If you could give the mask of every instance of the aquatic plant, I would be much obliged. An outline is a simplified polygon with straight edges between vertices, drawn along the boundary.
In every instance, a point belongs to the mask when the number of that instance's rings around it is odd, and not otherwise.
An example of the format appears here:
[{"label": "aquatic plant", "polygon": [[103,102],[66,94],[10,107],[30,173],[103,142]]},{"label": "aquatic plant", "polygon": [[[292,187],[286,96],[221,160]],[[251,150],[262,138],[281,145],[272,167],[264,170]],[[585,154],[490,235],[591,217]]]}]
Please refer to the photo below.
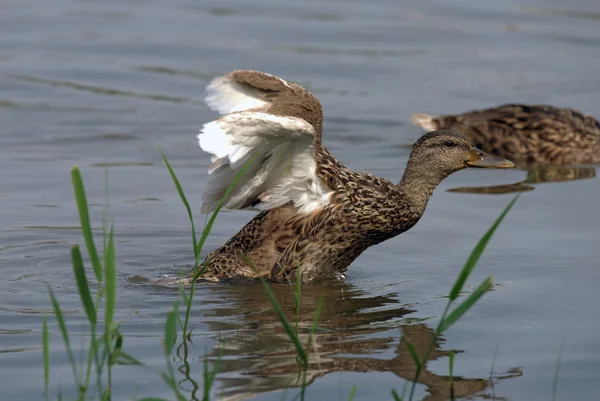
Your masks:
[{"label": "aquatic plant", "polygon": [[[493,284],[491,276],[487,277],[466,299],[451,311],[450,309],[458,298],[468,278],[475,268],[489,241],[506,215],[513,206],[520,195],[518,193],[511,201],[492,225],[480,239],[474,248],[460,272],[448,296],[448,300],[447,304],[436,329],[432,340],[424,355],[420,358],[416,352],[414,346],[403,337],[402,340],[406,342],[416,366],[416,372],[410,389],[409,400],[413,399],[415,387],[419,377],[431,352],[434,347],[436,339],[450,328],[455,323],[487,292],[491,289]],[[453,354],[450,359],[450,370],[452,373],[452,366],[454,359]],[[402,393],[404,397],[405,389]]]},{"label": "aquatic plant", "polygon": [[[97,395],[100,400],[107,400],[111,398],[112,377],[112,368],[118,364],[142,364],[122,349],[123,337],[119,330],[119,323],[113,320],[115,308],[116,292],[116,265],[114,241],[114,232],[112,225],[107,233],[106,225],[103,226],[103,235],[102,260],[98,255],[92,232],[86,195],[80,170],[76,165],[71,170],[71,177],[83,236],[96,280],[96,291],[94,296],[88,280],[79,246],[75,244],[71,249],[71,256],[73,271],[80,299],[90,329],[90,339],[84,368],[77,366],[71,345],[71,341],[60,304],[51,287],[48,288],[53,310],[58,324],[72,370],[79,400],[84,400],[88,395],[93,367],[96,373],[96,387]],[[49,347],[49,335],[46,317],[44,317],[42,337],[44,360],[44,388],[47,395],[50,372]],[[104,308],[104,319],[100,320],[97,312]],[[106,383],[102,377],[106,372]]]}]

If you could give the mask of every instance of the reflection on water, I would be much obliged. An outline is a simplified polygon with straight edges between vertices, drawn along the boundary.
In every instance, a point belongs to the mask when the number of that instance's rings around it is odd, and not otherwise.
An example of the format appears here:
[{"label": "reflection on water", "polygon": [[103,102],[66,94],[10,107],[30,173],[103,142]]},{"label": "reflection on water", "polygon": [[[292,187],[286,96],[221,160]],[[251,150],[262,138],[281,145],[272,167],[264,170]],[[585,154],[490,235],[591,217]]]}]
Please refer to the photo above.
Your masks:
[{"label": "reflection on water", "polygon": [[133,97],[143,99],[149,99],[157,101],[163,101],[176,103],[180,103],[184,102],[189,103],[193,103],[201,105],[203,103],[196,102],[189,99],[159,94],[147,94],[139,93],[117,89],[82,84],[66,81],[53,80],[31,76],[19,75],[14,75],[10,77],[17,81],[27,82],[59,87],[64,87],[76,90],[84,91],[106,95],[113,96]]},{"label": "reflection on water", "polygon": [[535,165],[521,166],[517,165],[517,167],[528,172],[526,178],[522,181],[510,184],[506,184],[490,186],[470,187],[459,187],[446,190],[449,192],[471,193],[478,194],[505,194],[517,192],[530,191],[535,189],[532,185],[527,184],[534,184],[569,181],[595,178],[596,174],[595,168],[591,167],[576,167],[545,165]]},{"label": "reflection on water", "polygon": [[[273,285],[272,289],[283,311],[293,325],[297,317],[297,333],[308,354],[309,364],[306,380],[307,385],[330,372],[390,372],[409,382],[414,377],[416,366],[404,341],[400,341],[400,332],[414,347],[421,358],[433,340],[433,330],[422,321],[409,320],[409,316],[414,310],[400,302],[394,295],[369,295],[347,284],[330,284],[302,287],[301,308],[297,314],[291,287],[284,285]],[[291,341],[286,334],[261,285],[244,286],[222,286],[216,288],[216,305],[204,320],[213,336],[219,338],[219,345],[206,355],[213,362],[220,358],[218,379],[223,400],[239,400],[262,393],[301,386],[295,350]],[[425,367],[417,381],[426,387],[428,394],[426,401],[449,399],[451,390],[456,398],[480,393],[484,398],[487,392],[492,392],[495,381],[522,375],[517,368],[497,377],[454,377],[452,391],[448,376],[434,373]],[[180,344],[177,353],[179,359],[176,365],[185,378],[179,383],[182,389],[191,393],[192,399],[196,399],[201,388],[200,367],[189,365],[189,354],[205,351],[188,348],[188,344]],[[443,338],[438,338],[427,360],[432,361],[448,356],[449,350],[442,350]],[[310,335],[320,297],[324,298],[323,308],[311,342]],[[403,383],[397,383],[396,387],[401,390]]]}]

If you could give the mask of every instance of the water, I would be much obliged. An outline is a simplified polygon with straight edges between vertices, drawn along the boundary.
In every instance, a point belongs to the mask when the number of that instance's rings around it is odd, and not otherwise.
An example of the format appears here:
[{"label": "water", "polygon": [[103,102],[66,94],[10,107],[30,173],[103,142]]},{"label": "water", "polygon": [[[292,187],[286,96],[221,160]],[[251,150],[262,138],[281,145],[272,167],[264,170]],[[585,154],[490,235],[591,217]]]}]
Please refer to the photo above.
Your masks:
[{"label": "water", "polygon": [[[599,116],[600,7],[592,0],[479,2],[315,1],[126,1],[112,2],[72,1],[0,2],[0,286],[0,393],[3,400],[41,400],[43,389],[40,337],[42,315],[51,311],[45,285],[51,284],[65,311],[76,349],[87,337],[70,263],[70,245],[82,243],[69,175],[71,165],[81,166],[98,235],[108,189],[109,213],[115,224],[118,270],[117,320],[122,322],[126,350],[151,368],[119,367],[115,376],[115,399],[148,395],[173,397],[156,372],[166,369],[161,347],[164,318],[178,292],[170,287],[149,285],[145,279],[185,271],[193,264],[188,219],[157,149],[162,148],[173,165],[194,208],[198,212],[209,159],[194,143],[198,127],[215,116],[202,105],[203,88],[211,78],[238,67],[264,70],[310,87],[324,104],[326,145],[347,166],[398,180],[406,163],[409,145],[422,133],[408,121],[412,112],[452,113],[509,102],[540,102],[576,108]],[[492,273],[496,287],[439,341],[416,392],[421,399],[444,400],[448,390],[448,350],[456,350],[457,395],[471,395],[474,399],[550,400],[557,359],[564,341],[558,384],[559,399],[596,399],[600,367],[600,316],[597,284],[600,280],[600,215],[597,211],[600,188],[594,169],[578,174],[586,179],[537,183],[535,178],[549,174],[522,171],[463,171],[447,179],[436,192],[417,227],[364,253],[349,269],[344,282],[305,287],[299,319],[304,342],[321,293],[326,300],[309,375],[308,399],[345,399],[356,384],[356,399],[391,399],[391,388],[401,389],[414,370],[409,353],[399,341],[400,329],[418,346],[426,344],[446,302],[445,297],[471,248],[512,197],[510,183],[529,186],[498,231],[468,285],[472,288]],[[191,320],[195,328],[187,366],[175,357],[183,391],[190,397],[196,380],[201,386],[204,355],[224,357],[213,395],[278,401],[296,383],[294,352],[260,287],[201,286]],[[51,316],[51,394],[73,394],[71,373],[55,321]],[[218,247],[252,217],[253,212],[228,212],[220,215],[206,249]],[[274,291],[290,317],[294,314],[292,288],[276,286]],[[498,194],[482,195],[472,188],[456,194],[449,189],[485,186]]]}]

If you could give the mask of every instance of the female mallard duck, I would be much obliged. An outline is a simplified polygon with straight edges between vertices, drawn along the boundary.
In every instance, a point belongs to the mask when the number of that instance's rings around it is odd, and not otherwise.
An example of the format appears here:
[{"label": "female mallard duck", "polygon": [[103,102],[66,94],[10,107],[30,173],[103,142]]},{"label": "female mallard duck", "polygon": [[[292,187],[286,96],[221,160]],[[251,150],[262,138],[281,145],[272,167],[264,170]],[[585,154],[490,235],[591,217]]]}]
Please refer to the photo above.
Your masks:
[{"label": "female mallard duck", "polygon": [[455,128],[464,134],[478,147],[487,152],[516,161],[532,162],[548,164],[591,164],[600,163],[600,122],[593,117],[571,109],[542,105],[507,104],[497,107],[467,112],[462,114],[435,116],[419,113],[413,114],[412,121],[417,125],[427,130]]},{"label": "female mallard duck", "polygon": [[260,276],[277,282],[295,276],[297,267],[301,269],[302,281],[308,281],[344,271],[351,262],[369,247],[399,234],[413,227],[423,214],[428,200],[437,185],[450,174],[467,167],[513,168],[512,162],[485,153],[472,147],[468,139],[456,131],[446,130],[431,132],[421,137],[414,145],[402,180],[397,185],[381,177],[350,170],[333,157],[321,143],[322,127],[322,111],[320,103],[314,95],[299,85],[262,72],[239,70],[213,80],[207,87],[206,104],[224,116],[204,124],[198,137],[200,147],[212,156],[208,182],[203,195],[202,213],[213,212],[227,189],[244,166],[249,166],[223,205],[232,209],[257,207],[263,210],[222,247],[208,255],[200,279],[211,281],[235,278],[254,278]]}]

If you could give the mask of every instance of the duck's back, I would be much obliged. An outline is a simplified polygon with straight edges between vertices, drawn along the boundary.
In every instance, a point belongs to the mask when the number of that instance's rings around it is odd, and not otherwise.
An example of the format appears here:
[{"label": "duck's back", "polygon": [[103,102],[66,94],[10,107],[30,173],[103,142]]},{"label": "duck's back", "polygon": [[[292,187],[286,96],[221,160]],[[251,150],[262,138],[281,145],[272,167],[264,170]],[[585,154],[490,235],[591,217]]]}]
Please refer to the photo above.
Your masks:
[{"label": "duck's back", "polygon": [[413,121],[418,125],[427,129],[438,129],[455,128],[470,138],[476,146],[485,151],[507,158],[518,161],[558,164],[583,164],[600,162],[600,122],[593,117],[569,108],[561,108],[544,105],[506,104],[501,106],[452,115],[432,116],[421,114],[414,114]]}]

